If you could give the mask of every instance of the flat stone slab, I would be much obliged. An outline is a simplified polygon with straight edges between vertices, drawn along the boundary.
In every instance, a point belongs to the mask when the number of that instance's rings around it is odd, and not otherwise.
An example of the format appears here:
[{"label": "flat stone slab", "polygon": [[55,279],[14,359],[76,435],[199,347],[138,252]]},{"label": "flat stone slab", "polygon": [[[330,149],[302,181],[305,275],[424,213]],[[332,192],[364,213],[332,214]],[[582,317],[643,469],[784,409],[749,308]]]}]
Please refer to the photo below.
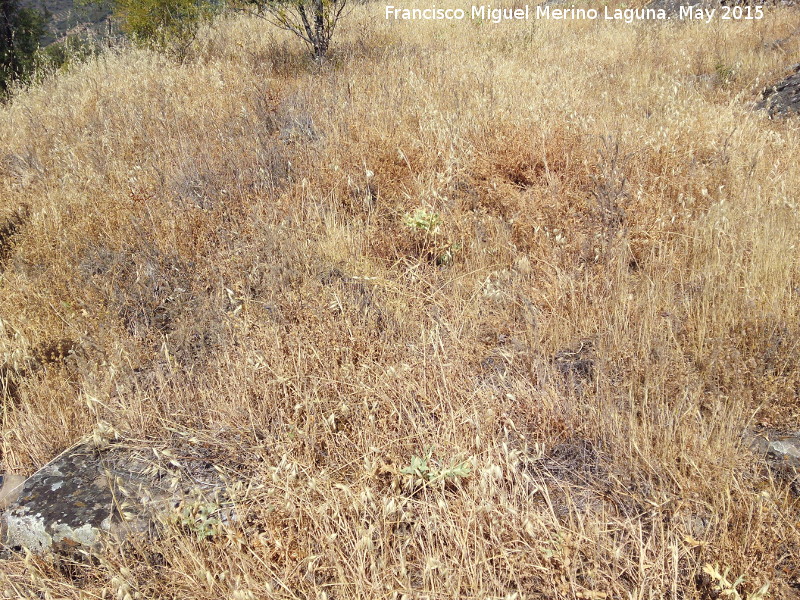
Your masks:
[{"label": "flat stone slab", "polygon": [[766,110],[770,117],[795,115],[800,114],[800,64],[793,66],[794,72],[782,80],[775,84],[766,88],[762,93],[762,99],[756,106],[756,110]]},{"label": "flat stone slab", "polygon": [[141,448],[132,449],[119,445],[99,449],[91,443],[82,443],[64,452],[25,481],[18,494],[2,516],[3,542],[11,550],[28,549],[35,553],[70,553],[76,550],[96,548],[107,535],[123,540],[132,532],[143,533],[152,532],[158,515],[173,510],[184,501],[198,497],[217,498],[225,490],[220,477],[211,464],[193,457],[181,464],[173,453]]}]

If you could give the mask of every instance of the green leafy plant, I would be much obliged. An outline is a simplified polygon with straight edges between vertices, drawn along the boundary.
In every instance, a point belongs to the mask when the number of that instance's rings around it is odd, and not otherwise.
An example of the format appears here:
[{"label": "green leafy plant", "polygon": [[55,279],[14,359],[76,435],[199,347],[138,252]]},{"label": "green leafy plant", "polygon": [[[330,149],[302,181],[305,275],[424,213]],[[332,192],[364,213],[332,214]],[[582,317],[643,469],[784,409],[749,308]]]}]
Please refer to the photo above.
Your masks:
[{"label": "green leafy plant", "polygon": [[403,218],[403,224],[414,233],[417,240],[418,248],[422,251],[434,262],[440,266],[446,266],[452,263],[456,253],[462,249],[462,245],[439,239],[443,222],[440,214],[421,207],[416,209],[411,213],[404,213]]},{"label": "green leafy plant", "polygon": [[410,466],[401,469],[402,473],[426,480],[430,479],[430,469],[428,465],[432,453],[432,449],[429,449],[427,454],[423,457],[415,456],[412,457]]},{"label": "green leafy plant", "polygon": [[406,213],[403,218],[403,223],[412,230],[423,233],[427,235],[438,235],[440,232],[440,226],[442,222],[441,216],[438,213],[429,211],[423,208],[418,208],[412,213]]},{"label": "green leafy plant", "polygon": [[717,592],[722,596],[734,600],[743,600],[745,597],[748,600],[765,600],[769,587],[769,583],[766,583],[755,592],[744,596],[738,591],[738,587],[745,582],[745,576],[741,575],[732,581],[728,578],[730,570],[728,567],[721,574],[717,564],[706,564],[703,568],[703,572],[707,574],[714,583],[713,590]]},{"label": "green leafy plant", "polygon": [[447,467],[440,470],[434,475],[434,480],[442,480],[464,478],[468,477],[471,473],[472,467],[469,461],[464,461],[460,463],[452,463]]},{"label": "green leafy plant", "polygon": [[420,480],[424,483],[430,483],[452,479],[467,478],[471,473],[472,467],[469,461],[455,462],[444,468],[437,468],[430,464],[434,448],[430,447],[423,456],[413,456],[409,466],[401,469],[402,473],[410,476],[415,480]]},{"label": "green leafy plant", "polygon": [[222,520],[218,516],[221,510],[220,505],[214,502],[195,500],[196,501],[182,503],[177,510],[173,518],[173,522],[182,528],[195,534],[197,539],[201,540],[218,535],[221,531]]}]

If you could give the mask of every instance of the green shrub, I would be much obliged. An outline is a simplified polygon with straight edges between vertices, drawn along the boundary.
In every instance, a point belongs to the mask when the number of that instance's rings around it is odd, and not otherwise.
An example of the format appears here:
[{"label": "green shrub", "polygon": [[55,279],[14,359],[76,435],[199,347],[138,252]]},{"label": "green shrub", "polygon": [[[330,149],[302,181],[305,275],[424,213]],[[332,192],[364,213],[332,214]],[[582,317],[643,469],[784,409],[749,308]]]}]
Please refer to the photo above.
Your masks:
[{"label": "green shrub", "polygon": [[47,70],[53,70],[66,69],[70,64],[79,63],[84,61],[98,53],[99,49],[98,45],[88,40],[81,36],[68,36],[64,39],[53,43],[40,50],[39,63],[42,69]]},{"label": "green shrub", "polygon": [[112,6],[114,19],[118,19],[122,32],[141,44],[174,54],[180,59],[184,58],[202,23],[208,20],[222,8],[223,4],[221,0],[84,0],[88,4],[108,3]]},{"label": "green shrub", "polygon": [[45,30],[45,15],[38,10],[20,7],[17,0],[1,0],[0,5],[0,95],[5,96],[8,92],[10,85],[15,81],[26,83],[34,72],[39,41]]}]

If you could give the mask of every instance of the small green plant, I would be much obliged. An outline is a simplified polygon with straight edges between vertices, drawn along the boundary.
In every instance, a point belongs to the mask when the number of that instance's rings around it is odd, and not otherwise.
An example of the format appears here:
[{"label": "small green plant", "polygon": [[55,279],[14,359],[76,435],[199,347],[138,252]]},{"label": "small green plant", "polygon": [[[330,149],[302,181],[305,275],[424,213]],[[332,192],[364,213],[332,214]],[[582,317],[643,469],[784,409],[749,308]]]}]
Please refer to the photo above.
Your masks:
[{"label": "small green plant", "polygon": [[721,574],[717,565],[706,564],[703,568],[703,572],[707,574],[713,581],[713,590],[717,592],[722,596],[734,600],[742,600],[746,597],[749,600],[765,600],[769,587],[769,583],[765,583],[761,588],[751,594],[744,596],[737,589],[745,580],[745,576],[741,575],[733,581],[728,580],[730,569],[726,568]]},{"label": "small green plant", "polygon": [[469,461],[464,461],[460,463],[452,463],[447,467],[440,470],[434,475],[434,480],[442,480],[464,478],[468,477],[472,471],[472,467]]},{"label": "small green plant", "polygon": [[423,208],[418,208],[412,213],[406,213],[403,218],[404,224],[412,230],[423,233],[427,235],[438,235],[440,231],[440,226],[442,222],[441,216],[438,213],[429,211]]},{"label": "small green plant", "polygon": [[461,244],[443,240],[439,238],[443,221],[440,214],[420,207],[412,213],[404,213],[403,218],[403,224],[415,234],[417,247],[431,260],[438,266],[447,266],[452,264],[456,253],[462,249]]},{"label": "small green plant", "polygon": [[414,456],[412,457],[410,466],[400,469],[402,473],[426,480],[430,478],[430,469],[427,462],[430,460],[432,453],[432,449],[429,449],[425,457]]},{"label": "small green plant", "polygon": [[450,265],[453,261],[456,253],[462,249],[462,245],[460,243],[446,244],[441,250],[436,259],[436,264],[438,265],[445,266]]},{"label": "small green plant", "polygon": [[181,504],[173,518],[174,523],[196,535],[197,539],[201,540],[218,535],[221,531],[222,522],[218,515],[221,509],[220,505],[214,502],[196,500],[191,502],[185,502]]},{"label": "small green plant", "polygon": [[433,452],[433,448],[429,447],[424,456],[413,456],[409,466],[401,469],[402,473],[410,476],[415,480],[420,480],[424,483],[432,483],[438,481],[444,481],[450,479],[466,478],[471,474],[472,467],[469,461],[457,462],[453,462],[447,467],[439,469],[430,464]]}]

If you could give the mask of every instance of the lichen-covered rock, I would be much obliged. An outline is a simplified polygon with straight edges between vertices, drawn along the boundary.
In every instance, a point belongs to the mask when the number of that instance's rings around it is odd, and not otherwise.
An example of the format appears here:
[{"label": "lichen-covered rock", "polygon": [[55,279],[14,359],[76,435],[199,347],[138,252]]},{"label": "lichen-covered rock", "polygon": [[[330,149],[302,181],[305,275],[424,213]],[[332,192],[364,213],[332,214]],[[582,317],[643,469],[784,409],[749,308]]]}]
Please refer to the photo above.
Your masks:
[{"label": "lichen-covered rock", "polygon": [[161,514],[172,509],[187,498],[215,494],[223,488],[219,477],[208,462],[182,465],[167,451],[159,460],[159,453],[150,449],[131,449],[121,445],[99,448],[93,443],[83,443],[66,451],[26,480],[19,494],[3,515],[4,544],[13,550],[27,548],[35,553],[66,552],[97,547],[107,534],[122,540],[132,532],[146,532],[153,529],[154,520]]},{"label": "lichen-covered rock", "polygon": [[780,480],[787,482],[795,495],[800,496],[800,475],[798,471],[800,467],[800,431],[794,432],[788,432],[769,429],[765,429],[757,432],[746,432],[745,441],[756,454],[760,455],[770,472]]},{"label": "lichen-covered rock", "polygon": [[795,468],[800,467],[800,432],[790,433],[780,432],[772,430],[764,430],[756,434],[750,434],[750,447],[771,462],[778,463]]},{"label": "lichen-covered rock", "polygon": [[765,89],[762,93],[762,99],[756,106],[756,110],[766,110],[770,117],[795,115],[800,113],[800,64],[794,66],[794,72],[779,82]]}]

